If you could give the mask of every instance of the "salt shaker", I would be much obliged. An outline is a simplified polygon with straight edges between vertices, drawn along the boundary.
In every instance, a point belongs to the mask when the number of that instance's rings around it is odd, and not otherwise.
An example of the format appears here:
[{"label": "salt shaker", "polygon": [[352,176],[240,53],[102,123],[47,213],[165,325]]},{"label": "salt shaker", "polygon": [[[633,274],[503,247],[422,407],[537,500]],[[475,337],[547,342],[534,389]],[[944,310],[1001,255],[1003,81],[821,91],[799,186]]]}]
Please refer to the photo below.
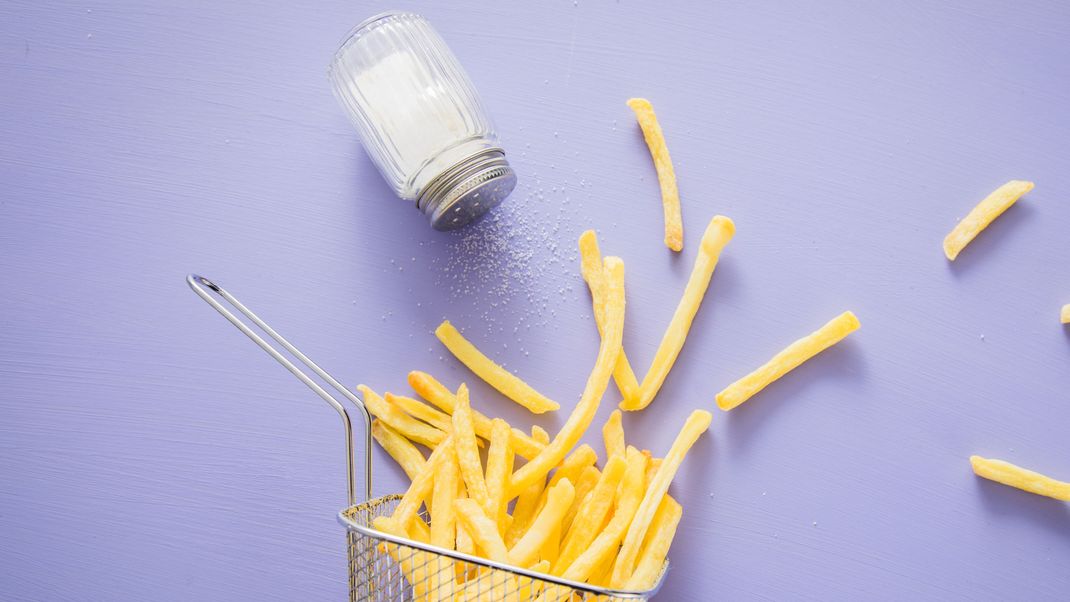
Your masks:
[{"label": "salt shaker", "polygon": [[335,55],[329,69],[329,77],[336,97],[348,112],[372,161],[400,198],[414,202],[437,230],[449,230],[463,226],[504,200],[516,185],[516,176],[506,159],[495,129],[475,89],[459,62],[426,19],[410,12],[387,12],[366,20],[351,31]]}]

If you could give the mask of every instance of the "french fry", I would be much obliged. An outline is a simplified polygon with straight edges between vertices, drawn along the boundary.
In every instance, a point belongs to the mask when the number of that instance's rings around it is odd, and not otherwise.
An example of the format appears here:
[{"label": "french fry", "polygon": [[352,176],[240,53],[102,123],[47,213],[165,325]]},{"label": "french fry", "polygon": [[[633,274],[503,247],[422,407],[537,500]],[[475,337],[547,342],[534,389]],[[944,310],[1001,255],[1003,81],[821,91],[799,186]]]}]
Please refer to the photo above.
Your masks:
[{"label": "french fry", "polygon": [[984,458],[973,454],[969,459],[976,475],[993,481],[1039,495],[1048,497],[1063,501],[1070,501],[1070,482],[1063,482],[1044,475],[1001,460]]},{"label": "french fry", "polygon": [[458,403],[452,416],[452,421],[454,437],[454,445],[460,473],[466,486],[468,497],[486,509],[489,502],[489,497],[472,422],[467,385],[461,384],[456,395]]},{"label": "french fry", "polygon": [[[426,577],[427,573],[425,569],[431,560],[429,554],[389,542],[381,542],[377,548],[379,552],[389,554],[397,562],[404,577],[413,588],[416,599],[423,600],[427,593]],[[413,534],[406,529],[401,529],[393,522],[385,516],[378,516],[373,519],[372,524],[373,528],[392,535],[414,539]]]},{"label": "french fry", "polygon": [[607,257],[604,262],[609,284],[606,299],[606,323],[597,358],[580,400],[564,425],[543,452],[531,459],[514,473],[511,483],[513,496],[518,495],[534,482],[544,477],[580,439],[592,421],[606,389],[621,348],[625,304],[623,287],[624,275],[624,264],[619,258]]},{"label": "french fry", "polygon": [[654,586],[661,571],[682,515],[682,506],[666,493],[655,514],[648,534],[634,572],[626,582],[625,588],[631,590],[641,590],[648,589]]},{"label": "french fry", "polygon": [[664,460],[660,458],[651,458],[649,461],[646,476],[646,482],[647,484],[651,483],[656,475],[658,470]]},{"label": "french fry", "polygon": [[422,469],[426,461],[422,453],[407,439],[390,428],[379,419],[375,419],[372,423],[372,435],[380,445],[401,467],[411,481]]},{"label": "french fry", "polygon": [[508,563],[508,551],[497,529],[497,523],[485,514],[481,505],[473,499],[456,499],[454,504],[457,523],[464,528],[475,544],[489,560],[504,563]]},{"label": "french fry", "polygon": [[434,476],[439,466],[447,456],[454,453],[454,442],[452,434],[446,438],[430,455],[423,469],[412,481],[409,488],[402,497],[389,519],[398,532],[405,532],[409,524],[417,514],[420,505],[426,501],[431,502]]},{"label": "french fry", "polygon": [[[534,517],[542,496],[545,485],[545,480],[538,479],[518,496],[512,516],[512,523],[506,533],[505,541],[509,547],[513,546],[525,533]],[[548,432],[534,424],[532,428],[532,438],[545,445],[549,440]]]},{"label": "french fry", "polygon": [[614,587],[622,587],[634,571],[641,545],[656,511],[667,491],[671,481],[689,449],[708,428],[713,416],[705,410],[696,410],[688,417],[653,480],[647,487],[643,499],[630,524],[616,561],[610,583]]},{"label": "french fry", "polygon": [[534,413],[538,414],[559,409],[559,404],[540,394],[525,382],[488,358],[471,343],[447,320],[441,323],[435,331],[436,336],[457,359],[483,380],[510,399]]},{"label": "french fry", "polygon": [[561,533],[561,525],[558,523],[551,526],[550,532],[541,545],[539,551],[539,558],[552,564],[558,559]]},{"label": "french fry", "polygon": [[430,543],[430,527],[420,516],[416,516],[409,522],[407,530],[409,538],[424,544]]},{"label": "french fry", "polygon": [[456,498],[460,478],[459,469],[455,452],[446,454],[434,476],[434,487],[429,512],[431,517],[430,532],[430,541],[432,545],[452,550],[456,544],[456,518],[453,502]]},{"label": "french fry", "polygon": [[607,459],[615,455],[619,455],[623,457],[626,448],[622,423],[622,415],[620,410],[614,410],[607,421],[602,430],[607,457]]},{"label": "french fry", "polygon": [[700,306],[722,251],[734,235],[735,227],[731,219],[719,215],[712,218],[703,235],[700,248],[683,295],[663,336],[649,370],[642,380],[638,399],[634,403],[627,400],[621,401],[620,408],[624,410],[640,410],[648,406],[658,393],[684,345],[688,332]]},{"label": "french fry", "polygon": [[581,474],[585,469],[593,466],[597,461],[597,454],[588,444],[582,444],[566,457],[557,468],[544,490],[535,512],[537,515],[541,510],[546,502],[549,491],[559,482],[563,479],[567,479],[571,482],[578,483]]},{"label": "french fry", "polygon": [[626,102],[634,112],[653,160],[661,189],[665,226],[665,245],[672,250],[678,252],[683,249],[683,236],[680,203],[675,173],[660,125],[650,102],[642,98],[632,98]]},{"label": "french fry", "polygon": [[446,437],[445,432],[412,417],[390,404],[368,387],[364,385],[358,385],[358,389],[362,394],[363,401],[369,412],[388,426],[409,439],[433,449]]},{"label": "french fry", "polygon": [[[592,230],[587,230],[579,237],[579,248],[581,260],[581,274],[588,286],[592,299],[593,314],[599,334],[603,332],[605,317],[605,309],[604,302],[606,294],[606,282],[601,253],[598,245],[596,233]],[[639,383],[623,349],[614,368],[614,379],[622,396],[626,400],[633,400],[638,397]]]},{"label": "french fry", "polygon": [[581,472],[575,487],[575,495],[572,504],[566,512],[562,521],[562,533],[568,533],[575,517],[585,501],[586,497],[595,486],[601,477],[601,471],[594,466],[587,466]]},{"label": "french fry", "polygon": [[560,574],[562,578],[581,582],[587,579],[599,564],[617,548],[629,527],[643,497],[643,482],[648,458],[637,452],[628,454],[627,460],[628,464],[617,494],[617,502],[611,519],[608,524],[569,566],[563,568]]},{"label": "french fry", "polygon": [[1034,182],[1018,180],[1012,180],[1001,186],[991,193],[975,207],[952,230],[944,239],[943,248],[946,256],[950,261],[954,261],[958,255],[974,238],[1020,198],[1034,188]]},{"label": "french fry", "polygon": [[561,552],[556,563],[550,571],[555,575],[561,575],[582,552],[586,549],[602,526],[611,509],[615,494],[623,476],[627,465],[623,454],[610,456],[595,487],[585,498],[564,540]]},{"label": "french fry", "polygon": [[[540,550],[544,550],[547,542],[556,532],[559,540],[562,519],[573,501],[575,492],[574,485],[566,478],[561,480],[549,490],[546,503],[522,538],[508,551],[508,560],[512,565],[525,566],[535,561],[539,556]],[[552,563],[551,559],[543,557],[542,559]]]},{"label": "french fry", "polygon": [[852,312],[846,311],[830,321],[813,333],[794,342],[758,369],[728,386],[716,396],[717,405],[723,410],[730,410],[738,406],[773,382],[815,355],[835,344],[860,327],[860,322]]},{"label": "french fry", "polygon": [[1067,304],[1062,307],[1060,314],[1060,319],[1062,324],[1070,324],[1070,304]]},{"label": "french fry", "polygon": [[544,448],[549,443],[550,439],[547,431],[538,425],[531,425],[531,438],[536,441],[536,443]]},{"label": "french fry", "polygon": [[451,430],[451,423],[449,415],[413,398],[397,395],[387,392],[384,396],[386,402],[400,409],[411,416],[432,426],[444,432]]},{"label": "french fry", "polygon": [[513,453],[509,445],[510,427],[503,419],[494,419],[487,459],[486,480],[488,492],[488,503],[485,509],[488,515],[494,518],[498,525],[500,534],[504,534],[506,530],[508,480],[512,473],[513,467]]},{"label": "french fry", "polygon": [[[408,381],[410,385],[420,396],[446,413],[452,415],[456,404],[456,399],[452,392],[429,374],[418,371],[411,371],[408,376]],[[516,454],[526,459],[530,459],[539,453],[545,448],[545,444],[541,444],[518,429],[512,427],[510,437],[510,444]],[[473,409],[472,414],[473,423],[476,434],[483,439],[489,440],[492,426],[491,419],[477,411]]]}]

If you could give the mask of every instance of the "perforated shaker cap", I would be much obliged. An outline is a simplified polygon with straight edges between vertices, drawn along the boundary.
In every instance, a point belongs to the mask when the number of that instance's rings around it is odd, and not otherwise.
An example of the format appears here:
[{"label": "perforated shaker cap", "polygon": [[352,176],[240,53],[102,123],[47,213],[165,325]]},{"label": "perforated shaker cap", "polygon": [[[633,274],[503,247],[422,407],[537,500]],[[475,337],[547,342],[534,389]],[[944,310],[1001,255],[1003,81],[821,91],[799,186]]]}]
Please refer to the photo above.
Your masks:
[{"label": "perforated shaker cap", "polygon": [[417,206],[429,219],[433,228],[437,230],[451,230],[462,227],[501,203],[516,188],[517,176],[506,159],[503,149],[490,148],[459,162],[438,176],[427,185],[417,199]]}]

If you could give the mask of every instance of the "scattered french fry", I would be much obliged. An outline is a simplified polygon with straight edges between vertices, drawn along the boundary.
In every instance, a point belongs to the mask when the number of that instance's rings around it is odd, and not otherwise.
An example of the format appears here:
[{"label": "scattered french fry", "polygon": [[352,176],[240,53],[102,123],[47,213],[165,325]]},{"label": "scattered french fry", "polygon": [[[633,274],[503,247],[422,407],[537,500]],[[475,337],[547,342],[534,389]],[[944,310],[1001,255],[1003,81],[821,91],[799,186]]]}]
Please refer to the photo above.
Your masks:
[{"label": "scattered french fry", "polygon": [[[408,381],[410,385],[420,396],[446,413],[452,415],[456,404],[456,398],[452,392],[429,374],[418,371],[411,371],[408,376]],[[511,428],[510,444],[515,453],[526,459],[530,459],[542,451],[546,447],[518,429]],[[492,426],[491,419],[473,409],[472,414],[473,423],[476,434],[483,439],[489,440]]]},{"label": "scattered french fry", "polygon": [[413,398],[397,395],[387,392],[384,396],[386,402],[398,408],[409,415],[434,427],[444,432],[448,432],[451,428],[451,424],[450,415],[447,414]]},{"label": "scattered french fry", "polygon": [[588,444],[582,444],[566,457],[557,468],[547,484],[536,510],[536,514],[540,512],[546,501],[549,492],[560,480],[567,479],[573,483],[578,482],[579,477],[583,470],[594,465],[597,460],[597,454]]},{"label": "scattered french fry", "polygon": [[410,441],[389,427],[378,418],[372,421],[372,435],[380,445],[401,467],[411,481],[423,468],[426,461],[424,456]]},{"label": "scattered french fry", "polygon": [[688,451],[701,435],[707,431],[713,416],[704,410],[695,410],[687,419],[683,427],[675,440],[653,480],[647,487],[643,499],[630,524],[616,561],[609,584],[614,587],[623,587],[634,572],[641,545],[656,511],[667,491],[670,483]]},{"label": "scattered french fry", "polygon": [[554,575],[561,575],[587,547],[595,537],[611,509],[615,494],[623,476],[627,465],[624,459],[624,454],[610,456],[598,482],[585,499],[566,536],[557,562],[551,570]]},{"label": "scattered french fry", "polygon": [[651,458],[649,461],[646,476],[646,483],[648,484],[652,482],[658,471],[664,459],[658,458]]},{"label": "scattered french fry", "polygon": [[477,349],[474,345],[464,338],[458,330],[447,319],[434,331],[437,337],[455,357],[468,367],[475,374],[510,399],[534,413],[538,414],[559,409],[559,404],[542,395],[521,379],[494,362]]},{"label": "scattered french fry", "polygon": [[1061,324],[1070,324],[1070,304],[1067,304],[1062,307],[1060,314]]},{"label": "scattered french fry", "polygon": [[683,249],[683,233],[680,203],[675,174],[663,133],[652,106],[648,100],[641,98],[632,98],[626,102],[634,112],[653,160],[661,189],[665,226],[665,245],[672,250],[678,252]]},{"label": "scattered french fry", "polygon": [[486,473],[486,480],[488,492],[488,503],[485,509],[488,515],[494,518],[499,527],[499,533],[504,534],[507,512],[508,479],[512,475],[514,455],[509,445],[510,427],[503,419],[494,419],[488,453]]},{"label": "scattered french fry", "polygon": [[619,258],[607,257],[604,262],[608,282],[606,304],[606,323],[597,358],[580,400],[561,429],[544,451],[530,460],[513,474],[511,482],[512,496],[516,496],[534,482],[543,478],[560,461],[582,436],[593,419],[609,381],[621,349],[625,305],[623,285],[624,279],[624,264]]},{"label": "scattered french fry", "polygon": [[[599,248],[596,233],[592,230],[587,230],[579,237],[579,248],[581,260],[581,274],[588,286],[592,299],[593,314],[599,334],[603,332],[605,317],[604,301],[607,287],[601,252]],[[636,400],[639,393],[639,383],[623,349],[614,368],[614,379],[624,400]]]},{"label": "scattered french fry", "polygon": [[943,244],[943,249],[948,260],[954,261],[961,251],[981,232],[1020,198],[1034,188],[1034,182],[1019,180],[1012,180],[1001,186],[991,193],[975,207],[953,229],[945,238]]},{"label": "scattered french fry", "polygon": [[467,490],[468,496],[482,507],[487,508],[489,501],[489,496],[471,419],[467,385],[461,384],[456,395],[458,403],[452,417],[455,450],[459,468]]},{"label": "scattered french fry", "polygon": [[1044,475],[1001,460],[984,458],[973,454],[969,459],[976,475],[993,481],[1039,495],[1048,497],[1063,501],[1070,501],[1070,482],[1063,482]]},{"label": "scattered french fry", "polygon": [[835,344],[860,327],[860,322],[852,312],[846,311],[830,321],[813,333],[794,342],[758,369],[728,386],[716,396],[717,405],[723,410],[730,410],[738,406],[779,378],[817,354]]},{"label": "scattered french fry", "polygon": [[620,410],[614,410],[604,426],[602,432],[606,451],[607,459],[615,455],[619,455],[623,457],[626,448],[622,422],[622,414]]},{"label": "scattered french fry", "polygon": [[409,439],[433,449],[447,436],[444,432],[434,427],[416,419],[388,403],[380,396],[365,385],[358,385],[358,389],[362,394],[363,401],[369,412],[388,426]]},{"label": "scattered french fry", "polygon": [[[526,566],[536,561],[538,555],[544,548],[547,540],[554,534],[555,530],[559,533],[564,515],[573,502],[575,491],[571,482],[566,477],[549,489],[546,503],[538,514],[525,534],[508,552],[508,561],[514,565]],[[548,557],[542,559],[552,562]]]},{"label": "scattered french fry", "polygon": [[649,370],[642,380],[638,401],[623,400],[619,407],[624,410],[640,410],[648,406],[660,390],[683,346],[695,316],[701,304],[722,251],[734,235],[735,227],[731,219],[718,215],[711,219],[703,235],[700,248],[683,295],[663,336]]}]

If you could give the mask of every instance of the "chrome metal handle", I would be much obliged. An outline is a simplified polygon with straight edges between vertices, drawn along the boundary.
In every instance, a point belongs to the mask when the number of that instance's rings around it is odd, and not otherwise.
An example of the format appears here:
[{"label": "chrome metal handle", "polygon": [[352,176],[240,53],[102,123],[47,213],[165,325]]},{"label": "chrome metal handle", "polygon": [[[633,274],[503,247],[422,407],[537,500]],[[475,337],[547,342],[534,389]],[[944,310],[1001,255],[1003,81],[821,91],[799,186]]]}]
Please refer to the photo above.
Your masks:
[{"label": "chrome metal handle", "polygon": [[266,352],[338,412],[342,419],[345,435],[348,506],[357,504],[355,491],[352,426],[348,413],[341,402],[226,307],[217,297],[225,301],[293,356],[359,409],[365,424],[365,501],[371,499],[372,471],[372,449],[371,416],[360,399],[273,329],[222,287],[207,278],[191,273],[186,279],[191,289]]}]

